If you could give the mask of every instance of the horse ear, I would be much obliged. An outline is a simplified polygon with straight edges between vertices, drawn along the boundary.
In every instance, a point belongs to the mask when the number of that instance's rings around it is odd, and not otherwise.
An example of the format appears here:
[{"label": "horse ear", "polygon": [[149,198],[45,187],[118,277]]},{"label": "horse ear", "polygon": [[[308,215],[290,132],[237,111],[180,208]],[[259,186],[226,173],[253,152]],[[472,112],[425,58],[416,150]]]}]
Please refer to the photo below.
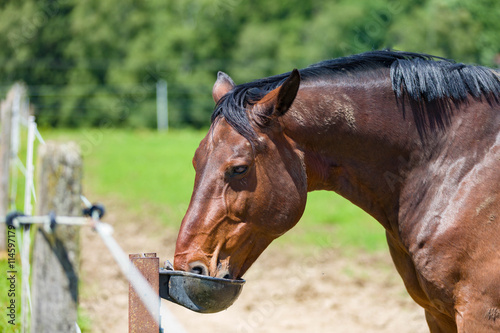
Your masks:
[{"label": "horse ear", "polygon": [[272,119],[282,116],[286,113],[292,104],[297,94],[300,84],[300,74],[298,70],[294,69],[286,80],[284,81],[282,85],[268,93],[256,104],[262,106],[260,117],[263,123],[267,122]]},{"label": "horse ear", "polygon": [[275,108],[274,114],[277,116],[281,116],[285,114],[288,110],[292,104],[297,94],[300,84],[301,77],[299,71],[295,68],[290,75],[280,87]]},{"label": "horse ear", "polygon": [[219,71],[217,75],[217,79],[213,87],[212,93],[215,103],[219,103],[217,102],[226,94],[231,90],[233,89],[235,85],[232,79],[225,73],[221,71]]}]

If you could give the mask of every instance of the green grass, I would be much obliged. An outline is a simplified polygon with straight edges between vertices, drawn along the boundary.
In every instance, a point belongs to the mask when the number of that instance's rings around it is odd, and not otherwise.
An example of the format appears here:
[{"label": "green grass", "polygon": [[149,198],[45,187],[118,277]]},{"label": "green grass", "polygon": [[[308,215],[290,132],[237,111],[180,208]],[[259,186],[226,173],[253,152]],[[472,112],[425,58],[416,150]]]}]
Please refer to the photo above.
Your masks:
[{"label": "green grass", "polygon": [[[177,228],[187,208],[194,183],[194,171],[190,162],[198,145],[207,131],[183,130],[172,130],[167,133],[158,133],[154,131],[103,130],[92,130],[84,129],[73,131],[41,131],[45,139],[72,140],[80,144],[84,158],[84,189],[104,200],[111,198],[120,200],[133,212],[154,216],[168,226]],[[332,192],[313,192],[308,194],[308,203],[303,217],[296,227],[278,242],[282,244],[299,244],[322,246],[333,246],[357,248],[372,251],[385,248],[385,234],[382,227],[367,214],[346,200]]]},{"label": "green grass", "polygon": [[321,247],[339,247],[352,250],[361,249],[367,251],[377,251],[387,248],[385,237],[385,233],[383,227],[368,214],[347,200],[333,192],[318,191],[308,193],[308,199],[305,212],[298,224],[289,233],[282,236],[284,243],[312,244]]},{"label": "green grass", "polygon": [[[65,131],[43,132],[44,138],[64,141],[69,140],[75,141],[81,146],[84,160],[84,192],[93,196],[97,196],[99,200],[116,199],[121,200],[133,213],[143,213],[147,216],[154,216],[169,226],[177,226],[185,213],[189,202],[194,181],[194,172],[191,162],[194,151],[205,134],[201,132],[192,130],[172,131],[161,133],[145,131],[109,130],[105,131],[95,130],[78,130],[73,132]],[[97,198],[89,196],[89,200],[93,201]]]}]

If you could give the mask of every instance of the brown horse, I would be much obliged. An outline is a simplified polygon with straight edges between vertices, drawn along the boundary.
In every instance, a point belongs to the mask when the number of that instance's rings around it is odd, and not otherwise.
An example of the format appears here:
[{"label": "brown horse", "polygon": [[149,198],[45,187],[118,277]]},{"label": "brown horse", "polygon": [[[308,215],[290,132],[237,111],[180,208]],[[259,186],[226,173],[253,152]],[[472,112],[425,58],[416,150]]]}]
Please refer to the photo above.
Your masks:
[{"label": "brown horse", "polygon": [[196,151],[193,162],[196,173],[193,195],[179,232],[175,256],[175,269],[226,278],[240,278],[269,244],[296,224],[304,211],[308,191],[321,190],[335,191],[366,211],[384,225],[392,259],[412,298],[425,309],[426,318],[431,332],[483,332],[500,331],[500,74],[492,69],[461,64],[428,55],[388,51],[376,51],[323,62],[304,69],[236,86],[226,74],[220,72],[213,88],[213,95],[216,105],[210,130]]}]

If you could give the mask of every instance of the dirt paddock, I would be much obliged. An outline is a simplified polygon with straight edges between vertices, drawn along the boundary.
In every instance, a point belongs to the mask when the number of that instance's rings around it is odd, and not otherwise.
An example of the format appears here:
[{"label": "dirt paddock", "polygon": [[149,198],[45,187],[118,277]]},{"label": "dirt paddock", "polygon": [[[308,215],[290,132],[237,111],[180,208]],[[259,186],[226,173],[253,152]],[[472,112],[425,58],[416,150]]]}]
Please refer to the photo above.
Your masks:
[{"label": "dirt paddock", "polygon": [[[215,314],[198,314],[163,300],[161,308],[173,314],[186,332],[250,333],[255,332],[386,332],[413,333],[428,332],[422,309],[411,300],[393,266],[388,253],[370,254],[343,254],[338,250],[331,249],[317,250],[286,248],[282,245],[271,245],[245,276],[247,282],[239,299],[228,310]],[[128,332],[128,284],[102,243],[91,230],[82,229],[81,304],[82,313],[92,320],[91,332]],[[140,218],[125,217],[111,213],[105,220],[115,226],[115,237],[127,253],[157,252],[161,260],[173,258],[175,235],[173,231],[158,231],[157,223],[130,223]],[[165,333],[172,332],[165,325]],[[113,208],[107,210],[113,212]]]}]

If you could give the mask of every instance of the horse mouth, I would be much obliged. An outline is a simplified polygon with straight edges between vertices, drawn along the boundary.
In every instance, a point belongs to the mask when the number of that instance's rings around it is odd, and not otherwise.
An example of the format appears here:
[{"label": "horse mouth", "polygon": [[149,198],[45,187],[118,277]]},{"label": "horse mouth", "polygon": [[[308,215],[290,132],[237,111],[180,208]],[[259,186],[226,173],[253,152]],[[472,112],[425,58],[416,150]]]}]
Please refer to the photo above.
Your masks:
[{"label": "horse mouth", "polygon": [[246,281],[242,279],[230,279],[226,278],[212,277],[191,272],[168,270],[162,269],[160,272],[160,297],[185,307],[193,311],[203,313],[215,313],[226,309],[234,303],[241,293],[242,288]]}]

